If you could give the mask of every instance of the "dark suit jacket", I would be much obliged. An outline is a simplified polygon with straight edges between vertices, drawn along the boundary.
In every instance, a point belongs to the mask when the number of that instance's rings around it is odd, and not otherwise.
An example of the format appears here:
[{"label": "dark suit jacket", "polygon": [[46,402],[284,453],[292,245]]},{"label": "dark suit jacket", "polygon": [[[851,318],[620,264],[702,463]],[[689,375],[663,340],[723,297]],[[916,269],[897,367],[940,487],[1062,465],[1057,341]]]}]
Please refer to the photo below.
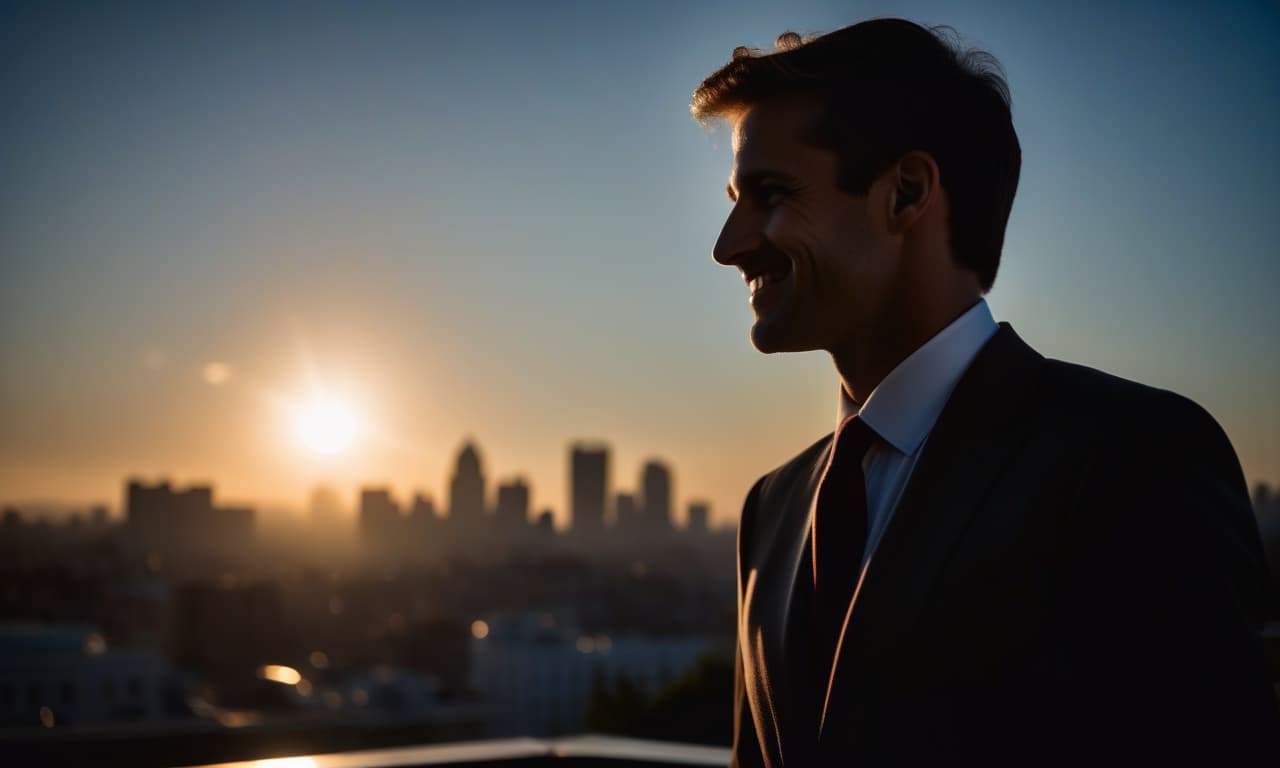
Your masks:
[{"label": "dark suit jacket", "polygon": [[[832,442],[829,435],[757,483],[747,497],[739,529],[735,765],[752,766],[970,764],[1100,764],[1210,759],[1212,764],[1280,765],[1280,720],[1259,633],[1273,605],[1264,557],[1241,469],[1225,434],[1206,412],[1183,397],[1040,356],[1004,324],[964,374],[939,418],[881,542],[866,565],[849,610],[834,663],[829,670],[814,670],[809,657],[809,523],[815,491]],[[825,704],[814,690],[827,680]]]}]

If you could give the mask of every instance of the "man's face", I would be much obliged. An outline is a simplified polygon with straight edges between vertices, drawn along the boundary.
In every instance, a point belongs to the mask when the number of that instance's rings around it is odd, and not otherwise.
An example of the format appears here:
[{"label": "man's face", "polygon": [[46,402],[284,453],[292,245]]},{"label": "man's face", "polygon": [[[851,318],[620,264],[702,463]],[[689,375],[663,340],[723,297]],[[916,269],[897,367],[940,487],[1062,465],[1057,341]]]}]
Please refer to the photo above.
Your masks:
[{"label": "man's face", "polygon": [[838,159],[834,151],[816,146],[807,137],[819,113],[816,101],[805,97],[759,104],[737,117],[734,126],[734,168],[727,192],[734,203],[713,251],[717,262],[739,268],[748,284],[755,320],[751,330],[752,344],[763,353],[820,349],[858,352],[869,343],[896,292],[898,240],[886,231],[886,178],[877,179],[866,194],[852,196],[837,187]]}]

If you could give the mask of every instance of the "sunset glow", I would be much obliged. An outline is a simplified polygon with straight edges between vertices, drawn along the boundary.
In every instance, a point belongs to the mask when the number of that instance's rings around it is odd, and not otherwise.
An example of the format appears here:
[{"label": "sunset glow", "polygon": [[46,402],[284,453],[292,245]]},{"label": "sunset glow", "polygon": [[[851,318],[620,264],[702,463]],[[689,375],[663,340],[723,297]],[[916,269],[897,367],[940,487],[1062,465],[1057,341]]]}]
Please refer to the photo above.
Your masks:
[{"label": "sunset glow", "polygon": [[[0,332],[0,503],[37,517],[103,505],[122,520],[121,484],[128,475],[207,482],[244,504],[302,514],[312,485],[327,482],[343,495],[347,520],[364,484],[386,485],[406,505],[420,491],[445,510],[453,456],[466,436],[476,436],[496,480],[519,474],[530,482],[532,506],[566,529],[572,521],[565,458],[571,441],[600,438],[612,445],[610,491],[634,492],[642,461],[658,455],[674,468],[677,498],[707,500],[711,526],[733,525],[755,480],[834,428],[838,376],[821,353],[762,356],[751,347],[747,285],[708,255],[732,206],[722,192],[734,155],[728,125],[699,126],[688,111],[691,91],[739,45],[770,49],[781,30],[823,33],[860,19],[858,3],[739,4],[505,3],[500,14],[469,3],[387,3],[355,13],[346,5],[232,4],[215,12],[122,3],[87,18],[53,3],[20,2],[0,26],[0,89],[24,117],[2,121]],[[894,3],[893,14],[954,27],[965,44],[993,52],[1007,70],[1025,159],[990,309],[1040,352],[1191,396],[1219,421],[1240,457],[1248,484],[1280,485],[1280,358],[1272,352],[1280,322],[1280,240],[1270,195],[1280,159],[1275,4],[1253,3],[1227,14],[1207,4],[1114,9],[1104,23],[1072,4]],[[547,57],[547,29],[574,41]],[[452,30],[426,46],[414,30]],[[511,107],[518,106],[520,141],[512,141]],[[1221,163],[1222,146],[1250,161]],[[195,28],[209,44],[182,44]]]},{"label": "sunset glow", "polygon": [[300,410],[295,421],[296,432],[303,444],[313,452],[326,455],[335,455],[345,452],[353,443],[357,430],[357,420],[347,407],[335,400],[319,400],[309,404]]}]

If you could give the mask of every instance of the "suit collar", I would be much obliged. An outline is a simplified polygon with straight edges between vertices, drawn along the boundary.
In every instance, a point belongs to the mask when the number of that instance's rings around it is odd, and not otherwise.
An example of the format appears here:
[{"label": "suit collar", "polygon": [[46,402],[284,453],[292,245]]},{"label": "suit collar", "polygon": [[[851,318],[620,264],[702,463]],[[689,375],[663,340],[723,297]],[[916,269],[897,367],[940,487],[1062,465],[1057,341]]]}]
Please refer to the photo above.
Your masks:
[{"label": "suit collar", "polygon": [[831,675],[822,721],[824,728],[830,713],[862,705],[856,694],[869,688],[865,683],[877,675],[877,664],[890,657],[897,637],[911,629],[951,549],[959,539],[986,492],[1024,436],[1029,420],[1023,418],[1045,359],[1024,343],[1008,324],[1004,322],[961,377],[941,413],[880,544],[865,566],[848,613]]},{"label": "suit collar", "polygon": [[957,383],[979,352],[999,330],[984,299],[980,300],[899,363],[875,388],[861,406],[840,386],[840,423],[856,413],[886,442],[905,455],[913,455],[931,431]]}]

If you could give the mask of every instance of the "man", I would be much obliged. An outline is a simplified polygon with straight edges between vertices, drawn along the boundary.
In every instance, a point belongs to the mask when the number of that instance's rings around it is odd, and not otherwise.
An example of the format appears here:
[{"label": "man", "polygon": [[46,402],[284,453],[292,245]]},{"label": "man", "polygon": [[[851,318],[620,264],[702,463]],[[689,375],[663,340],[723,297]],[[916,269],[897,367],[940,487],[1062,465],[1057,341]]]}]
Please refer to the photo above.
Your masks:
[{"label": "man", "polygon": [[841,379],[839,428],[755,484],[744,505],[739,534],[737,722],[734,749],[736,765],[928,765],[940,760],[1008,764],[1212,761],[1280,765],[1276,702],[1259,635],[1270,604],[1266,565],[1238,461],[1224,433],[1201,408],[1179,396],[1043,357],[992,318],[983,297],[993,284],[1019,175],[1020,152],[1003,79],[986,55],[958,51],[940,35],[908,21],[868,21],[806,42],[788,32],[770,54],[742,49],[696,90],[694,116],[732,122],[735,158],[728,193],[734,204],[713,251],[717,262],[739,268],[751,291],[753,345],[764,353],[825,349]]}]

